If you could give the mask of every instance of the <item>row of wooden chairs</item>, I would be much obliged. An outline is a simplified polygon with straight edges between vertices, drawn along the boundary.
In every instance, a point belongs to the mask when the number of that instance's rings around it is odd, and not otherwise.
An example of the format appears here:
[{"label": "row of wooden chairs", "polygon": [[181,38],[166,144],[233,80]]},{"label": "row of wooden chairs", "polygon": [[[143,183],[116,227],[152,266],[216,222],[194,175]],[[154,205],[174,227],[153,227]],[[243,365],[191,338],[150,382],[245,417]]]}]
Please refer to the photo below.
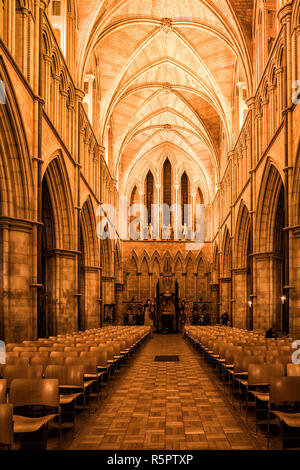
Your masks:
[{"label": "row of wooden chairs", "polygon": [[[281,428],[282,444],[290,437],[286,432],[286,428],[300,428],[300,417],[297,412],[300,401],[300,364],[292,364],[291,339],[278,342],[273,340],[265,344],[264,338],[258,337],[256,342],[244,341],[248,336],[253,339],[254,335],[247,331],[224,331],[224,328],[210,328],[206,329],[194,327],[185,327],[185,335],[208,362],[212,364],[218,375],[223,380],[224,392],[227,385],[229,385],[233,403],[236,395],[238,396],[240,407],[245,406],[247,421],[249,408],[253,406],[255,415],[255,430],[258,431],[258,424],[267,424],[267,444],[269,448],[270,436],[270,425],[276,419]],[[300,441],[300,429],[296,435]],[[295,387],[292,393],[290,387]],[[290,402],[287,408],[286,402]],[[273,348],[269,347],[272,342]]]},{"label": "row of wooden chairs", "polygon": [[[75,422],[75,411],[79,409],[90,410],[90,397],[94,395],[100,397],[102,386],[108,387],[109,379],[150,335],[150,328],[142,327],[124,329],[124,326],[100,330],[91,330],[84,333],[75,333],[70,336],[76,340],[80,336],[80,341],[70,341],[69,335],[62,335],[33,342],[26,342],[8,345],[5,364],[0,364],[0,412],[0,444],[12,448],[18,436],[22,436],[22,443],[25,437],[32,433],[39,434],[45,449],[47,444],[48,427],[59,427],[60,442],[63,427],[72,427],[74,436]],[[57,400],[49,400],[49,396],[44,394],[49,383],[49,390],[53,388],[54,380],[57,385]],[[31,399],[28,390],[34,390]]]}]

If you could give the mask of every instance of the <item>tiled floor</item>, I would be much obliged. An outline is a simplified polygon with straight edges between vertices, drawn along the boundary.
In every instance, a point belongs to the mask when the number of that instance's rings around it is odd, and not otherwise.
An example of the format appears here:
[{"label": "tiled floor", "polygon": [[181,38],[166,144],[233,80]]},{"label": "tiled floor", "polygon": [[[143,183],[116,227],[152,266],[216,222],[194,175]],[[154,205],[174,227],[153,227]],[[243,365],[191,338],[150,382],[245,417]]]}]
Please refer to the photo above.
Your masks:
[{"label": "tiled floor", "polygon": [[[155,335],[153,339],[147,342],[137,353],[136,357],[124,368],[119,377],[115,379],[108,397],[100,402],[99,408],[82,426],[74,441],[66,448],[80,450],[101,450],[105,449],[124,450],[155,450],[164,449],[168,450],[225,449],[258,449],[262,447],[232,407],[204,363],[189,343],[179,335]],[[154,356],[159,355],[179,355],[180,362],[154,362]]]}]

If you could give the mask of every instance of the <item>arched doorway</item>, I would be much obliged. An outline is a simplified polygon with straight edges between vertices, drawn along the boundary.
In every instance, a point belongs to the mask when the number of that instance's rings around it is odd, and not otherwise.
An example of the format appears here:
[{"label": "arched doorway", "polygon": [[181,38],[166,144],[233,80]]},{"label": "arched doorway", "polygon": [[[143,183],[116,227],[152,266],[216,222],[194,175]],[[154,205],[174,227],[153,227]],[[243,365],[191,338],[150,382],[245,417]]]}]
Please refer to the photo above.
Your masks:
[{"label": "arched doorway", "polygon": [[48,185],[47,178],[44,178],[42,182],[42,219],[43,225],[40,231],[40,243],[41,249],[38,263],[38,267],[41,286],[38,297],[38,308],[37,331],[38,337],[46,337],[54,333],[54,328],[53,319],[50,318],[51,300],[51,294],[53,287],[52,281],[53,272],[52,274],[53,263],[51,258],[51,254],[55,246],[55,226],[53,208]]},{"label": "arched doorway", "polygon": [[282,184],[278,200],[276,211],[274,229],[274,271],[275,281],[276,305],[276,324],[284,333],[289,334],[289,315],[287,301],[284,289],[286,282],[286,276],[287,254],[285,236],[284,232],[285,220],[284,193],[284,188]]},{"label": "arched doorway", "polygon": [[272,162],[268,160],[262,182],[257,213],[256,237],[257,243],[255,258],[256,298],[257,319],[255,316],[255,328],[265,328],[276,327],[284,333],[288,333],[289,329],[289,301],[288,292],[285,288],[288,279],[287,275],[288,265],[288,234],[285,230],[287,217],[285,198],[287,197],[282,177],[278,170]]},{"label": "arched doorway", "polygon": [[73,204],[66,170],[62,156],[57,154],[50,162],[43,176],[42,183],[41,206],[41,218],[43,222],[38,238],[38,273],[39,285],[37,323],[38,336],[53,336],[71,331],[76,328],[75,318],[76,304],[74,293],[76,289],[74,230],[74,214],[72,210]]}]

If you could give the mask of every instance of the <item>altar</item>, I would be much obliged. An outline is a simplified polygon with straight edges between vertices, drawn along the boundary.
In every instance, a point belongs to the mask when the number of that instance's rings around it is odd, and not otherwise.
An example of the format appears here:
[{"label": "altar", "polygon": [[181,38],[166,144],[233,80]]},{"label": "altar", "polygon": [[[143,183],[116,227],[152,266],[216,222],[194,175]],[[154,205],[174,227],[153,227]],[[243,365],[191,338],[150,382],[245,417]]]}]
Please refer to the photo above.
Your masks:
[{"label": "altar", "polygon": [[158,283],[157,296],[158,313],[157,324],[157,331],[165,334],[174,332],[178,330],[178,287],[173,275],[171,267],[171,261],[167,258],[165,262],[161,283]]}]

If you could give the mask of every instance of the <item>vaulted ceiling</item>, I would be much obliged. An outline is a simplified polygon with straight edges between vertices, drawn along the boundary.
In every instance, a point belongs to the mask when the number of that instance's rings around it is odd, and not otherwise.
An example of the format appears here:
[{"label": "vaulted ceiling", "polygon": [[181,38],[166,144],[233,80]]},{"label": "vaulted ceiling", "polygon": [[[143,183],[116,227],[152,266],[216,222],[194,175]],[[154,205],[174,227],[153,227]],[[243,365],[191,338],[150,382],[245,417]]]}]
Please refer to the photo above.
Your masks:
[{"label": "vaulted ceiling", "polygon": [[[97,70],[93,71],[97,77],[100,97],[100,140],[106,145],[108,132],[112,134],[113,144],[109,157],[109,166],[114,176],[119,182],[119,188],[124,194],[131,177],[137,178],[143,166],[147,167],[154,158],[156,148],[159,154],[172,153],[173,158],[190,162],[191,171],[200,173],[208,192],[213,197],[215,184],[220,176],[222,152],[233,144],[233,94],[237,72],[246,84],[248,95],[252,92],[251,50],[249,46],[251,31],[251,1],[247,1],[244,18],[240,13],[240,3],[235,0],[83,0],[78,5],[79,44],[78,67],[78,83],[83,83],[85,73],[90,71],[91,63],[97,64]],[[212,180],[211,175],[215,175],[216,180]]]}]

